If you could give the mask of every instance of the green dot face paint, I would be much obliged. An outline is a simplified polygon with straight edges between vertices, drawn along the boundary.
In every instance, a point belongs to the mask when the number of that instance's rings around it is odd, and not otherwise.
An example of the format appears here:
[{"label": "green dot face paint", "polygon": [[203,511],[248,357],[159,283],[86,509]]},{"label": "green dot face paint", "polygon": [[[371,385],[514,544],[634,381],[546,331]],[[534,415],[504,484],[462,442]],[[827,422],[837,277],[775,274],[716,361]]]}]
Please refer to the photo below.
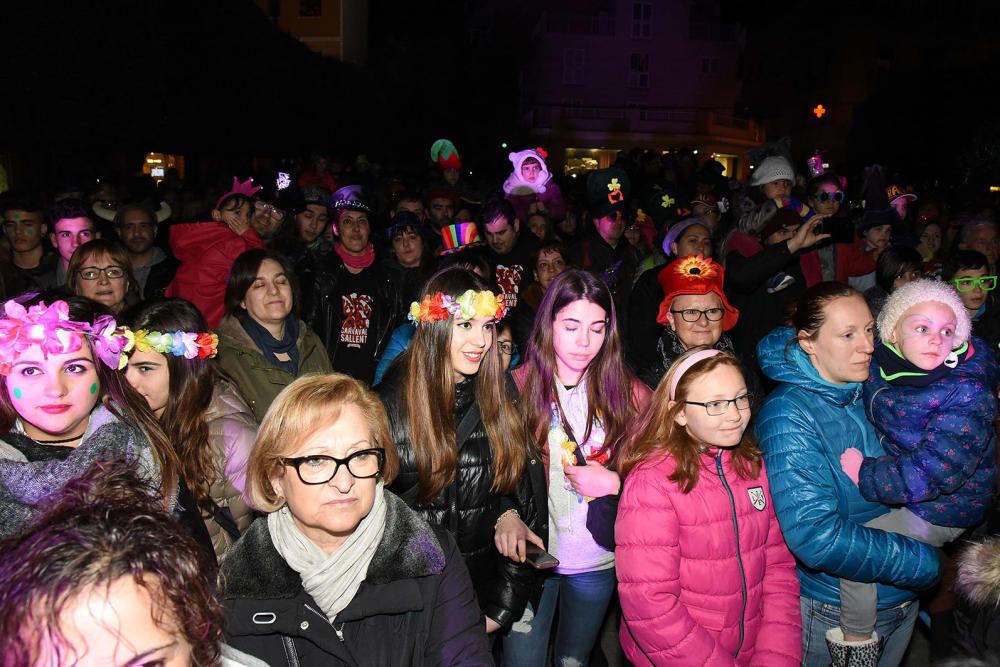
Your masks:
[{"label": "green dot face paint", "polygon": [[19,388],[14,388],[13,391],[13,396],[17,399],[19,400],[23,398],[23,393],[21,389]]},{"label": "green dot face paint", "polygon": [[91,385],[90,390],[90,394],[93,395],[97,393],[98,388],[98,384],[96,382]]}]

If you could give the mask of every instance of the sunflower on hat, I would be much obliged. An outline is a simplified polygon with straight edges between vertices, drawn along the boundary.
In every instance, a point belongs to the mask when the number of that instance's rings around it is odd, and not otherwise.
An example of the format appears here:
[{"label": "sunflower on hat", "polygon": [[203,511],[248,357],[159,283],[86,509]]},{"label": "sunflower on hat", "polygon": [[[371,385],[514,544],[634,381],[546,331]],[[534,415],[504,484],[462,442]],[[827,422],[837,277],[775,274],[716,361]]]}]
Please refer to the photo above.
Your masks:
[{"label": "sunflower on hat", "polygon": [[724,270],[722,266],[710,258],[699,255],[693,255],[676,259],[661,270],[657,277],[665,296],[661,303],[657,317],[657,322],[665,327],[668,323],[668,316],[674,299],[681,295],[699,295],[714,293],[718,295],[725,311],[722,320],[723,331],[727,331],[733,328],[738,321],[739,311],[729,303],[723,290],[724,280]]}]

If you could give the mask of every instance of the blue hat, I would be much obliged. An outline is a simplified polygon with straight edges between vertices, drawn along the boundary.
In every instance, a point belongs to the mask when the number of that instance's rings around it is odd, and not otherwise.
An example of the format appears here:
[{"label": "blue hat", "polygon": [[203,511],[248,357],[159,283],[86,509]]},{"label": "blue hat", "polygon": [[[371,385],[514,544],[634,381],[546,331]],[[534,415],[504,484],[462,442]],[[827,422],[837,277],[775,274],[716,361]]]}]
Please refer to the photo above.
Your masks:
[{"label": "blue hat", "polygon": [[371,207],[362,199],[362,187],[359,185],[349,185],[341,188],[334,192],[330,198],[330,208],[337,211],[342,210],[354,210],[368,213],[372,213]]}]

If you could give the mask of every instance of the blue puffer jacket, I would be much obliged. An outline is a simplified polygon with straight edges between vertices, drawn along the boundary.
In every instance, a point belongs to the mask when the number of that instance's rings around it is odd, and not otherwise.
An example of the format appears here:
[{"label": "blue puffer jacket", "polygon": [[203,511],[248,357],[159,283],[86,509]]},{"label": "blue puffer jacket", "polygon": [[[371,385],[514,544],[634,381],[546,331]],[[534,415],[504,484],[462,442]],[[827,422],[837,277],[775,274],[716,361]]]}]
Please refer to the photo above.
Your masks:
[{"label": "blue puffer jacket", "polygon": [[861,383],[836,385],[823,380],[799,345],[788,346],[795,333],[789,328],[777,328],[758,343],[758,358],[764,374],[782,384],[767,398],[756,421],[756,431],[766,463],[776,513],[788,546],[797,558],[802,596],[839,607],[839,577],[862,582],[878,582],[878,609],[890,608],[917,597],[910,589],[926,588],[936,580],[939,564],[934,548],[912,539],[862,526],[867,522],[889,511],[887,506],[867,501],[840,468],[839,457],[849,447],[859,448],[867,457],[883,454],[875,430],[866,419],[861,398]]},{"label": "blue puffer jacket", "polygon": [[904,505],[916,515],[935,525],[966,528],[980,524],[991,505],[996,479],[996,400],[993,390],[997,382],[997,363],[984,341],[974,337],[970,343],[972,353],[945,377],[923,387],[890,384],[880,376],[878,363],[873,359],[871,377],[864,385],[864,405],[869,418],[879,431],[886,456],[866,458],[860,469],[859,486],[865,498],[890,505]]}]

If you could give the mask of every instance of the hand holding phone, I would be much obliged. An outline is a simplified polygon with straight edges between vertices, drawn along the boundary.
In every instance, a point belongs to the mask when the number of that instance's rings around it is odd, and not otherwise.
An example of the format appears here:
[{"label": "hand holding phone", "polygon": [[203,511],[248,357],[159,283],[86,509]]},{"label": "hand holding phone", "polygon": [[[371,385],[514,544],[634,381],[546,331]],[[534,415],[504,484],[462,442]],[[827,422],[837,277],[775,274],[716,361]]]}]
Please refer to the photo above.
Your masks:
[{"label": "hand holding phone", "polygon": [[554,568],[559,565],[559,560],[533,543],[527,543],[526,548],[527,552],[525,562],[534,568],[541,570]]}]

